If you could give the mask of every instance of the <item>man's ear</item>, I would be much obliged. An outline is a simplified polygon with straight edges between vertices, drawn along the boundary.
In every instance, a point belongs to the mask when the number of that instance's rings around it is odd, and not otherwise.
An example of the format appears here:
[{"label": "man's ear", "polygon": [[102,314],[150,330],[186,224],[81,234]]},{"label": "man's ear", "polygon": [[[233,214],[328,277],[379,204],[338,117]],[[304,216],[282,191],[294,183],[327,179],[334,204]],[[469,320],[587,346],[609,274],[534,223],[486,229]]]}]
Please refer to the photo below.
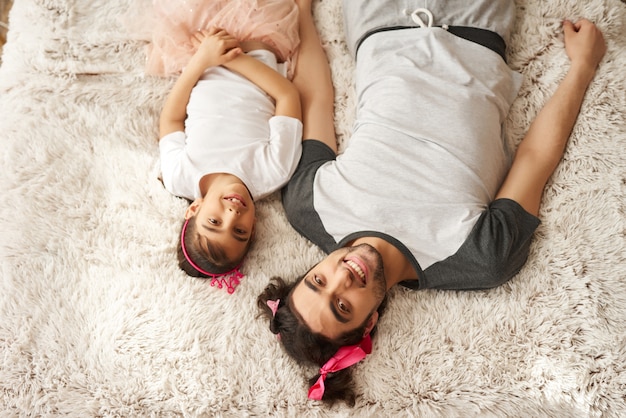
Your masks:
[{"label": "man's ear", "polygon": [[191,218],[193,216],[197,214],[200,207],[203,199],[202,198],[198,198],[192,202],[187,209],[185,213],[185,219],[187,220]]},{"label": "man's ear", "polygon": [[379,315],[378,311],[375,311],[370,317],[367,323],[363,336],[364,337],[368,335],[374,327],[378,321]]}]

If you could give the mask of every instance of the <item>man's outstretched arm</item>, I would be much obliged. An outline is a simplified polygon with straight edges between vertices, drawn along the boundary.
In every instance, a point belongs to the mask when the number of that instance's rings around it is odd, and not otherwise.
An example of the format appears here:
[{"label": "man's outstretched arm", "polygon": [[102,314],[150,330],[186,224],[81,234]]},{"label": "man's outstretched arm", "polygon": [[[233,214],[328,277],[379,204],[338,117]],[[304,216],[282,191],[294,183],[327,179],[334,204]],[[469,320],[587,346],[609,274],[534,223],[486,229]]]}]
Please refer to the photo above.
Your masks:
[{"label": "man's outstretched arm", "polygon": [[511,168],[495,198],[508,198],[516,201],[529,213],[537,215],[544,187],[560,161],[582,105],[585,93],[595,74],[596,69],[606,51],[606,45],[602,34],[592,22],[583,19],[575,23],[566,20],[563,24],[566,52],[571,62],[571,67],[556,91],[536,117],[518,148]]}]

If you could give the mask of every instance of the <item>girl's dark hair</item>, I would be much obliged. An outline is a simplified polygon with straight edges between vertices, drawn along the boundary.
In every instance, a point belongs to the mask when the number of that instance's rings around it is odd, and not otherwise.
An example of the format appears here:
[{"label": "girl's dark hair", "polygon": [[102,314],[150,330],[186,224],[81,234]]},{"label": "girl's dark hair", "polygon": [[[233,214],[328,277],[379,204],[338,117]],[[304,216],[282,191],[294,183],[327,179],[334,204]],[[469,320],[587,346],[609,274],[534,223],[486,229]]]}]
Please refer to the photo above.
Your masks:
[{"label": "girl's dark hair", "polygon": [[[356,344],[362,340],[367,324],[367,320],[356,329],[348,332],[332,340],[312,331],[308,326],[301,321],[291,305],[290,296],[293,289],[304,277],[291,284],[287,284],[281,277],[273,277],[263,293],[258,296],[257,303],[262,315],[266,316],[270,321],[270,329],[273,334],[280,334],[280,342],[287,353],[298,362],[313,364],[319,368],[323,365],[343,346]],[[325,389],[322,401],[327,404],[332,405],[336,400],[345,401],[348,405],[353,406],[355,402],[355,396],[350,367],[328,375],[324,383]],[[280,299],[279,305],[274,317],[266,301]],[[319,372],[309,379],[309,386],[313,385],[320,376]],[[383,313],[386,302],[386,296],[378,309],[379,317]],[[369,332],[373,337],[376,327]]]},{"label": "girl's dark hair", "polygon": [[[221,274],[232,270],[240,264],[248,250],[252,240],[249,240],[247,247],[240,258],[235,260],[228,260],[224,248],[219,244],[206,239],[206,250],[200,243],[201,236],[197,233],[196,222],[196,217],[194,216],[188,220],[184,238],[184,244],[188,255],[193,261],[197,265],[204,270],[216,274]],[[178,266],[190,276],[196,277],[207,278],[208,276],[200,272],[189,263],[183,252],[181,240],[179,239],[177,250]],[[185,222],[184,220],[181,226],[181,238]]]}]

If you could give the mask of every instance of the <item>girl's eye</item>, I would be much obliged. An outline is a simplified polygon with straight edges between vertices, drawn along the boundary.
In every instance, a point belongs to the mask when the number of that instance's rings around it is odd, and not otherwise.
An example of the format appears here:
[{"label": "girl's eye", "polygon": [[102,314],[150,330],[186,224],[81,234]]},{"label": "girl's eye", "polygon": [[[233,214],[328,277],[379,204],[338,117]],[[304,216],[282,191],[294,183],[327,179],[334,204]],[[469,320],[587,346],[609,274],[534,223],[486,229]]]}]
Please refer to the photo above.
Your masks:
[{"label": "girl's eye", "polygon": [[217,220],[213,218],[209,218],[208,221],[210,224],[217,225],[218,223],[218,221]]},{"label": "girl's eye", "polygon": [[314,279],[313,279],[316,284],[321,285],[322,285],[322,281],[318,276],[314,276]]},{"label": "girl's eye", "polygon": [[240,229],[236,228],[235,231],[236,234],[241,235],[245,235],[245,230]]}]

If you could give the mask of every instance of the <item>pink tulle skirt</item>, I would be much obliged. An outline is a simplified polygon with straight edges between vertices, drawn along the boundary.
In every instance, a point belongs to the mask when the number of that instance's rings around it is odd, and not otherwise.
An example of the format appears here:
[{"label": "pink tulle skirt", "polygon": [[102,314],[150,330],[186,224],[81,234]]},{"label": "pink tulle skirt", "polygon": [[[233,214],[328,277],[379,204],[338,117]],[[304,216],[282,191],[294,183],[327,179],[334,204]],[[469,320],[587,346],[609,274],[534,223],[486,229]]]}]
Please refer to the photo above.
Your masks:
[{"label": "pink tulle skirt", "polygon": [[288,62],[288,68],[292,67],[294,56],[299,44],[298,23],[298,8],[293,0],[153,0],[153,18],[150,24],[150,31],[152,40],[148,50],[146,73],[156,75],[171,75],[181,71],[195,51],[190,41],[191,35],[199,30],[217,27],[224,29],[241,41],[254,40],[261,41],[272,48],[280,62]]}]

